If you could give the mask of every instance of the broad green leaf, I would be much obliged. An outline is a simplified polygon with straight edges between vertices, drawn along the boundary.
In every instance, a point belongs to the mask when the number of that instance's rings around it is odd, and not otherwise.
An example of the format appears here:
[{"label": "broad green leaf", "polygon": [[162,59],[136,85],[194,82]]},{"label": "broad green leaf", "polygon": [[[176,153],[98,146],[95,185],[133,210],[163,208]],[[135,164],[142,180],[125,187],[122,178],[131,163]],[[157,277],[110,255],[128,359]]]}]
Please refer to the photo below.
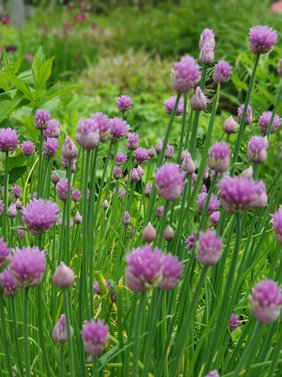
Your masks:
[{"label": "broad green leaf", "polygon": [[5,72],[0,72],[0,82],[1,84],[1,80],[7,81],[8,82],[13,86],[23,93],[28,99],[33,100],[33,96],[31,92],[25,83],[20,79],[16,76],[12,74]]},{"label": "broad green leaf", "polygon": [[13,112],[21,101],[23,97],[19,97],[13,100],[5,100],[0,102],[0,123]]}]

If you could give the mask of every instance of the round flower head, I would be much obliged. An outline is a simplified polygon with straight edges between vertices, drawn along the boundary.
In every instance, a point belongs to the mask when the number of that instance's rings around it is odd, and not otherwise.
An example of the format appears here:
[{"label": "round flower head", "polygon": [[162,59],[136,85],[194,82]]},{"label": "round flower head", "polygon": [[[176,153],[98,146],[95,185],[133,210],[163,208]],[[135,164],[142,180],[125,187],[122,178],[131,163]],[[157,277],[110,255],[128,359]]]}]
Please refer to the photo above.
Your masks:
[{"label": "round flower head", "polygon": [[158,218],[162,217],[162,216],[164,212],[164,207],[162,206],[158,206],[156,209],[156,215]]},{"label": "round flower head", "polygon": [[97,129],[95,121],[92,119],[86,119],[84,120],[83,120],[79,123],[76,136],[76,140],[83,149],[88,149],[86,150],[98,148],[97,147],[100,139]]},{"label": "round flower head", "polygon": [[[220,203],[216,196],[213,194],[212,193],[209,200],[207,214],[210,215],[218,209],[220,205]],[[206,199],[208,195],[206,192],[202,192],[198,195],[197,204],[198,208],[200,212],[201,214],[205,206],[206,200]]]},{"label": "round flower head", "polygon": [[136,166],[138,167],[132,169],[130,173],[130,182],[139,182],[141,180],[144,173],[143,169],[139,166]]},{"label": "round flower head", "polygon": [[144,148],[140,148],[140,147],[134,151],[133,155],[137,163],[138,164],[139,164],[143,163],[147,161],[149,157],[148,152],[148,150]]},{"label": "round flower head", "polygon": [[129,150],[133,150],[137,148],[138,148],[139,142],[139,135],[136,133],[128,133],[127,140],[127,149]]},{"label": "round flower head", "polygon": [[43,130],[43,134],[44,138],[58,138],[60,135],[60,124],[54,119],[52,119],[47,122],[47,127]]},{"label": "round flower head", "polygon": [[237,128],[237,124],[235,120],[234,120],[232,116],[230,116],[224,121],[223,126],[223,131],[228,134],[230,134],[235,133]]},{"label": "round flower head", "polygon": [[119,111],[123,113],[127,111],[131,108],[132,104],[132,101],[130,97],[126,95],[121,95],[116,99],[116,103]]},{"label": "round flower head", "polygon": [[154,157],[156,156],[156,151],[154,147],[150,147],[148,150],[149,157],[153,158]]},{"label": "round flower head", "polygon": [[193,233],[192,235],[187,238],[185,244],[186,242],[186,247],[189,252],[192,250],[195,244],[196,238],[196,233]]},{"label": "round flower head", "polygon": [[17,235],[19,239],[25,238],[24,237],[25,234],[24,229],[20,228],[17,228]]},{"label": "round flower head", "polygon": [[102,142],[106,142],[111,136],[111,122],[107,115],[104,114],[100,112],[97,112],[91,116],[91,119],[94,120],[96,127],[100,137],[100,141]]},{"label": "round flower head", "polygon": [[256,136],[252,136],[248,143],[248,158],[250,162],[257,163],[261,163],[265,161],[267,157],[267,154],[268,142],[266,137]]},{"label": "round flower head", "polygon": [[222,241],[217,235],[215,231],[207,230],[209,231],[204,232],[200,232],[199,239],[197,243],[196,252],[196,256],[200,263],[204,265],[205,266],[211,266],[217,263],[221,255],[222,251]]},{"label": "round flower head", "polygon": [[57,287],[62,289],[70,287],[72,285],[73,285],[75,278],[73,270],[67,266],[66,266],[62,261],[58,267],[57,267],[55,272],[53,276],[53,282],[55,285]]},{"label": "round flower head", "polygon": [[127,226],[130,224],[130,215],[128,211],[125,211],[123,217],[123,223],[126,227]]},{"label": "round flower head", "polygon": [[[263,134],[266,134],[267,131],[271,120],[272,114],[272,112],[270,111],[266,111],[268,112],[264,112],[259,118],[259,120],[258,124],[260,129]],[[275,132],[280,125],[281,120],[280,119],[278,115],[274,115],[273,121],[272,123],[270,132],[273,133]]]},{"label": "round flower head", "polygon": [[78,154],[78,150],[76,146],[72,140],[67,136],[63,145],[62,150],[62,155],[65,159],[70,160],[74,159],[76,158]]},{"label": "round flower head", "polygon": [[71,193],[71,199],[75,202],[79,202],[81,198],[81,194],[80,190],[76,189],[74,189]]},{"label": "round flower head", "polygon": [[0,266],[5,262],[9,254],[9,248],[7,243],[5,242],[4,242],[3,238],[0,238]]},{"label": "round flower head", "polygon": [[282,58],[280,58],[278,65],[278,73],[281,78],[282,76]]},{"label": "round flower head", "polygon": [[210,371],[205,377],[220,377],[220,376],[217,370],[212,370],[214,371]]},{"label": "round flower head", "polygon": [[214,83],[220,84],[229,81],[230,78],[232,73],[232,69],[228,62],[223,61],[225,60],[220,60],[215,66],[214,74],[213,75],[213,80],[216,82]]},{"label": "round flower head", "polygon": [[[68,340],[67,329],[67,323],[65,314],[62,314],[55,325],[52,331],[52,336],[53,340],[59,343],[64,343]],[[72,338],[72,335],[73,337],[74,331],[71,325],[70,328],[70,334]]]},{"label": "round flower head", "polygon": [[37,236],[41,235],[42,233],[52,227],[57,220],[57,215],[59,212],[59,207],[55,204],[48,200],[40,199],[34,199],[27,204],[23,209],[23,220],[31,234]]},{"label": "round flower head", "polygon": [[219,222],[220,218],[220,211],[215,211],[211,213],[210,216],[210,220],[212,221],[213,225],[215,225]]},{"label": "round flower head", "polygon": [[12,191],[11,191],[13,196],[16,198],[19,198],[21,194],[21,187],[17,185],[15,185],[12,187]]},{"label": "round flower head", "polygon": [[207,99],[200,87],[197,87],[195,91],[195,92],[190,99],[190,104],[191,108],[195,111],[201,111],[207,108]]},{"label": "round flower head", "polygon": [[43,146],[44,154],[46,157],[46,158],[50,158],[54,157],[57,152],[59,148],[59,143],[57,139],[55,138],[49,138],[44,142]]},{"label": "round flower head", "polygon": [[197,86],[200,80],[200,66],[196,63],[195,59],[187,55],[183,57],[179,61],[175,63],[172,71],[173,77],[173,86],[177,93],[185,93],[189,91]]},{"label": "round flower head", "polygon": [[178,199],[182,193],[185,182],[184,177],[184,173],[180,170],[179,165],[171,163],[166,163],[157,170],[154,177],[155,182],[157,187],[158,193],[163,199],[169,201]]},{"label": "round flower head", "polygon": [[16,149],[16,148],[18,144],[18,136],[15,130],[14,130],[10,128],[0,128],[0,152],[8,152],[13,150]]},{"label": "round flower head", "polygon": [[267,26],[255,26],[250,29],[249,36],[250,48],[253,53],[257,55],[264,54],[268,52],[272,49],[275,44],[277,40],[277,35],[276,31],[271,28]]},{"label": "round flower head", "polygon": [[31,248],[27,248],[19,249],[17,248],[11,258],[10,268],[12,272],[16,282],[17,286],[20,288],[34,287],[40,284],[44,273],[46,264],[46,260],[44,252],[40,250],[36,247]]},{"label": "round flower head", "polygon": [[234,213],[238,211],[247,211],[254,206],[257,198],[257,191],[256,182],[249,178],[243,177],[241,176],[237,177],[233,177],[226,175],[219,184],[219,193],[220,199],[226,212],[230,213]]},{"label": "round flower head", "polygon": [[93,356],[100,354],[106,346],[108,340],[109,334],[109,330],[108,326],[104,324],[103,320],[98,320],[97,322],[91,321],[87,322],[83,325],[83,329],[81,332],[83,343],[84,351],[89,354]]},{"label": "round flower head", "polygon": [[112,136],[114,139],[118,139],[124,137],[126,137],[128,134],[128,129],[129,127],[126,121],[120,118],[119,118],[116,117],[111,120],[111,132]]},{"label": "round flower head", "polygon": [[258,181],[260,182],[255,182],[256,188],[256,198],[255,202],[252,207],[258,209],[266,207],[268,203],[268,198],[265,185],[263,181]]},{"label": "round flower head", "polygon": [[279,317],[281,309],[282,303],[282,298],[281,291],[277,283],[271,280],[265,279],[257,284],[252,290],[251,296],[250,294],[249,299],[249,308],[257,320],[261,323],[271,323],[275,321]]},{"label": "round flower head", "polygon": [[[245,125],[250,125],[252,122],[252,109],[250,105],[248,105],[244,122]],[[245,105],[243,104],[241,105],[240,105],[238,109],[238,113],[237,117],[238,123],[240,123],[243,115]]]},{"label": "round flower head", "polygon": [[[164,102],[164,108],[167,113],[170,114],[172,113],[175,105],[176,99],[176,97],[174,96],[169,98]],[[184,102],[182,98],[180,98],[177,106],[175,115],[178,116],[180,116],[184,111]]]},{"label": "round flower head", "polygon": [[165,255],[162,256],[162,267],[163,265],[162,271],[163,277],[161,282],[160,283],[159,287],[164,290],[170,290],[176,288],[177,285],[183,268],[182,264],[181,264],[176,256],[172,256],[169,252],[169,254]]},{"label": "round flower head", "polygon": [[281,244],[282,244],[282,206],[280,206],[278,210],[272,216],[272,223],[273,229],[275,233],[277,241]]},{"label": "round flower head", "polygon": [[229,166],[231,153],[230,147],[226,143],[222,142],[217,142],[209,149],[208,164],[209,168],[219,173],[223,172],[227,170]]},{"label": "round flower head", "polygon": [[34,143],[33,143],[30,141],[24,141],[21,145],[21,149],[23,154],[26,156],[30,156],[34,154],[35,150],[35,148]]},{"label": "round flower head", "polygon": [[8,206],[7,214],[8,218],[15,218],[17,214],[17,208],[15,203],[11,203],[9,207]]},{"label": "round flower head", "polygon": [[16,282],[12,273],[10,269],[5,269],[0,275],[0,282],[2,287],[3,293],[4,296],[9,297],[15,295],[18,289]]},{"label": "round flower head", "polygon": [[214,60],[215,36],[213,30],[207,28],[205,29],[204,29],[200,37],[199,45],[200,51],[199,61],[203,64],[211,64],[215,61]]},{"label": "round flower head", "polygon": [[171,159],[173,157],[174,153],[174,149],[172,145],[168,145],[165,151],[164,155],[165,159]]},{"label": "round flower head", "polygon": [[35,128],[40,129],[38,130],[43,130],[48,127],[47,126],[50,119],[50,112],[44,109],[39,109],[36,111],[34,123]]},{"label": "round flower head", "polygon": [[150,197],[152,189],[152,184],[148,183],[149,184],[146,184],[144,192],[144,194],[147,198]]},{"label": "round flower head", "polygon": [[194,173],[196,169],[196,167],[191,155],[187,150],[182,151],[181,160],[180,168],[182,171],[188,175],[190,175]]},{"label": "round flower head", "polygon": [[60,178],[59,174],[55,171],[54,171],[51,176],[51,179],[52,183],[56,185],[60,180]]},{"label": "round flower head", "polygon": [[123,152],[118,152],[116,156],[116,161],[115,161],[117,165],[121,165],[126,162],[127,158],[126,154],[122,153]]},{"label": "round flower head", "polygon": [[115,166],[113,172],[113,178],[117,180],[121,178],[122,176],[122,170],[119,168],[121,167]]},{"label": "round flower head", "polygon": [[[58,196],[60,200],[65,201],[67,200],[68,190],[68,180],[66,179],[59,181],[56,186],[56,191]],[[70,188],[72,192],[72,187],[70,187]]]},{"label": "round flower head", "polygon": [[240,327],[240,323],[238,316],[239,315],[233,314],[230,316],[229,323],[229,327],[230,331],[234,331],[236,328]]},{"label": "round flower head", "polygon": [[127,282],[130,289],[134,291],[144,291],[148,288],[156,287],[159,286],[163,276],[162,275],[163,266],[162,261],[162,255],[160,251],[156,249],[154,250],[149,246],[145,246],[139,248],[132,251],[126,255],[127,268],[126,271]]},{"label": "round flower head", "polygon": [[172,227],[168,225],[164,230],[163,233],[163,237],[166,241],[170,242],[173,238],[175,233]]}]

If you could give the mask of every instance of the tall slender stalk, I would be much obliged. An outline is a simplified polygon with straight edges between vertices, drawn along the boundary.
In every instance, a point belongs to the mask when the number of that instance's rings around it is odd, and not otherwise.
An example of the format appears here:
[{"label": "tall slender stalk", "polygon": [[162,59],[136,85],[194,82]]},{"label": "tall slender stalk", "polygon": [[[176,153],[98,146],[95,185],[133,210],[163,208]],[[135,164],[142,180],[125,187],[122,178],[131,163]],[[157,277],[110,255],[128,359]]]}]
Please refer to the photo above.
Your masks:
[{"label": "tall slender stalk", "polygon": [[29,316],[28,301],[29,288],[25,288],[24,293],[24,348],[25,368],[25,375],[26,377],[30,377],[30,353],[29,340],[28,329],[29,323],[28,325],[29,320]]}]

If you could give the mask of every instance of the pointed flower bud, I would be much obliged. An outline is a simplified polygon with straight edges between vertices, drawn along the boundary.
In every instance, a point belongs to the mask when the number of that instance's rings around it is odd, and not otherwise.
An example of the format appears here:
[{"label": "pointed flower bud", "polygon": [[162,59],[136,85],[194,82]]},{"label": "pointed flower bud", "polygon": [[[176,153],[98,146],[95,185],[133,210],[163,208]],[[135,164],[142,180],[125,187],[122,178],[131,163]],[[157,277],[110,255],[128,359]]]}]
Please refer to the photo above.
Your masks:
[{"label": "pointed flower bud", "polygon": [[155,239],[157,234],[156,231],[156,230],[153,225],[149,222],[143,230],[142,235],[143,239],[148,243],[150,243]]},{"label": "pointed flower bud", "polygon": [[197,87],[195,91],[195,92],[190,99],[190,104],[191,108],[195,111],[201,111],[206,109],[207,107],[207,99],[200,87]]},{"label": "pointed flower bud", "polygon": [[69,286],[73,285],[75,278],[73,270],[67,266],[62,262],[61,262],[59,266],[57,268],[53,276],[53,283],[57,286],[55,287],[62,288],[60,289],[71,287]]}]

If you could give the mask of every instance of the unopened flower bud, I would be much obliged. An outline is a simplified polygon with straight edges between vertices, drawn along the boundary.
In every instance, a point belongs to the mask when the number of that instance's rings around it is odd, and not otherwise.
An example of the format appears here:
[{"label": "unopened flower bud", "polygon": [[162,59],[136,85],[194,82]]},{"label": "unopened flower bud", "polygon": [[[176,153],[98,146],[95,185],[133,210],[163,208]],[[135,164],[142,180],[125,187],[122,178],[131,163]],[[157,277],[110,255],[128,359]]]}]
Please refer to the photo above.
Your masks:
[{"label": "unopened flower bud", "polygon": [[230,116],[224,121],[223,126],[223,131],[228,134],[231,134],[236,132],[237,127],[237,123],[232,116]]},{"label": "unopened flower bud", "polygon": [[74,274],[73,270],[67,266],[62,262],[61,262],[59,266],[57,268],[53,276],[53,283],[59,288],[67,288],[73,285],[75,277]]},{"label": "unopened flower bud", "polygon": [[174,231],[171,226],[167,226],[164,231],[163,236],[165,240],[169,242],[170,241],[173,239],[175,231],[174,233]]},{"label": "unopened flower bud", "polygon": [[157,234],[156,231],[156,230],[153,225],[149,222],[143,230],[142,235],[143,239],[148,243],[150,243],[155,239]]},{"label": "unopened flower bud", "polygon": [[9,218],[13,218],[16,217],[17,213],[17,211],[16,204],[14,203],[12,203],[9,207],[7,211],[7,215]]},{"label": "unopened flower bud", "polygon": [[191,108],[195,111],[201,111],[207,108],[207,99],[205,95],[203,93],[200,87],[197,87],[195,92],[192,96],[190,100],[190,104]]}]

